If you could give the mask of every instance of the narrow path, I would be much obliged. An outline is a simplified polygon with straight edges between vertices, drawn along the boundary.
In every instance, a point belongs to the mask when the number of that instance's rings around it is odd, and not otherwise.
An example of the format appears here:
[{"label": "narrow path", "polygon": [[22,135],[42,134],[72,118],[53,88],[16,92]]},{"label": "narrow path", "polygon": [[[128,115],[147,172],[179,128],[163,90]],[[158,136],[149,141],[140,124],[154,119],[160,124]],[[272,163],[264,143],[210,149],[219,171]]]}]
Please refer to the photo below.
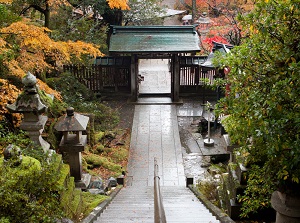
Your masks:
[{"label": "narrow path", "polygon": [[185,181],[184,170],[178,126],[176,110],[176,105],[137,105],[136,104],[132,130],[130,154],[128,168],[128,185],[133,185],[137,184],[145,186],[153,186],[154,166],[154,157],[157,157],[159,168],[160,166],[159,174],[161,177],[161,186],[185,186]]},{"label": "narrow path", "polygon": [[166,216],[166,222],[171,223],[220,223],[186,186],[180,140],[179,136],[176,105],[136,105],[132,129],[130,153],[128,167],[128,173],[126,186],[120,191],[112,202],[102,214],[97,218],[96,223],[104,223],[108,222],[123,223],[154,223],[154,158],[156,156],[159,166],[159,174],[161,181],[161,189]]}]

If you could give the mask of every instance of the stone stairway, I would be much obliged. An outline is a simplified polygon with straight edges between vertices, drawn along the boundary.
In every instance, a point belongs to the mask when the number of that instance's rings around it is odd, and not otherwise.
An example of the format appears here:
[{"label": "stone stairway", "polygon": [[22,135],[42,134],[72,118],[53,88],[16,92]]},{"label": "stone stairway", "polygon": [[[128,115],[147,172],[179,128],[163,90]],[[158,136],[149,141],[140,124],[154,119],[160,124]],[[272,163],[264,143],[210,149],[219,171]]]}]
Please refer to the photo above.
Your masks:
[{"label": "stone stairway", "polygon": [[209,211],[188,188],[180,186],[174,187],[162,187],[162,193],[167,223],[171,223],[213,223],[220,222]]},{"label": "stone stairway", "polygon": [[112,223],[110,222],[119,223],[125,223],[129,222],[140,223],[154,223],[154,200],[153,187],[135,187],[129,186],[131,187],[126,187],[122,188],[120,192],[116,196],[113,200],[100,216],[97,218],[96,223]]},{"label": "stone stairway", "polygon": [[[160,98],[147,98],[146,102],[136,104],[134,114],[129,155],[125,185],[101,214],[94,222],[99,223],[154,223],[154,159],[155,157],[159,168],[158,173],[160,180],[161,193],[166,216],[166,222],[171,223],[212,223],[219,222],[186,186],[186,177],[184,171],[181,143],[178,128],[177,110],[175,104],[162,102],[161,104]],[[169,80],[166,74],[169,74],[168,69],[168,65],[161,60],[154,60],[155,64],[150,66],[145,62],[146,70],[141,65],[140,70],[144,71],[143,76],[152,75],[149,81],[150,83],[145,86],[141,86],[141,91],[147,94],[149,89],[153,92],[165,93],[159,84],[153,80],[163,82]],[[160,73],[157,68],[161,69]]]},{"label": "stone stairway", "polygon": [[[130,186],[123,188],[103,213],[97,218],[96,223],[106,223],[110,222],[119,223],[154,223],[154,196],[153,187],[142,187]],[[183,186],[163,186],[161,190],[166,217],[166,221],[169,223],[212,223],[219,222],[197,198],[189,189]]]}]

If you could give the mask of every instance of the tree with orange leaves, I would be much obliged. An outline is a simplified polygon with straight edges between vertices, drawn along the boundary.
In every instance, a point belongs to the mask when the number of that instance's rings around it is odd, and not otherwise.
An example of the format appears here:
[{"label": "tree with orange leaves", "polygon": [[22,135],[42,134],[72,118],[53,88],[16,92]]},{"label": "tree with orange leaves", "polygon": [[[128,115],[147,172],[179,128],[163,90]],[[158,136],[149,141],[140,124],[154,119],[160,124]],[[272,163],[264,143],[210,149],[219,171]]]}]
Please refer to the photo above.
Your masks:
[{"label": "tree with orange leaves", "polygon": [[[235,45],[239,45],[243,36],[241,27],[237,20],[237,16],[250,12],[254,6],[254,1],[250,0],[200,0],[196,0],[196,19],[203,15],[203,13],[207,13],[211,21],[209,30],[206,30],[205,36],[202,36],[202,39],[209,38],[213,38],[214,36],[218,36],[218,38],[226,38],[231,44]],[[185,7],[192,10],[192,0],[180,0],[185,3]]]},{"label": "tree with orange leaves", "polygon": [[[22,86],[21,81],[22,77],[29,71],[34,74],[40,79],[45,80],[46,74],[50,73],[55,70],[60,68],[63,64],[70,63],[82,63],[88,59],[90,60],[96,56],[101,56],[102,54],[99,50],[99,46],[98,46],[80,41],[72,42],[74,41],[55,41],[49,37],[50,30],[44,27],[40,27],[30,24],[30,21],[23,20],[15,22],[17,17],[11,15],[11,13],[5,6],[0,4],[0,11],[2,12],[0,16],[0,60],[0,89],[0,121],[7,113],[6,104],[14,102]],[[53,89],[49,88],[47,84],[40,80],[38,82],[41,90],[53,95],[60,100],[61,98],[60,94]],[[10,20],[6,18],[14,18]],[[7,21],[2,23],[5,19]],[[3,25],[8,24],[8,26]]]},{"label": "tree with orange leaves", "polygon": [[[46,73],[69,62],[78,62],[83,61],[85,56],[93,56],[91,57],[102,56],[97,46],[79,41],[75,42],[70,41],[66,42],[56,41],[52,40],[47,34],[47,32],[51,32],[49,29],[27,24],[24,22],[16,22],[7,27],[1,29],[0,32],[4,33],[1,39],[3,48],[1,54],[9,51],[14,55],[12,59],[3,60],[3,66],[7,68],[8,73],[21,78],[24,74],[24,71],[30,71],[37,75]],[[13,44],[17,44],[18,48],[15,50]]]}]

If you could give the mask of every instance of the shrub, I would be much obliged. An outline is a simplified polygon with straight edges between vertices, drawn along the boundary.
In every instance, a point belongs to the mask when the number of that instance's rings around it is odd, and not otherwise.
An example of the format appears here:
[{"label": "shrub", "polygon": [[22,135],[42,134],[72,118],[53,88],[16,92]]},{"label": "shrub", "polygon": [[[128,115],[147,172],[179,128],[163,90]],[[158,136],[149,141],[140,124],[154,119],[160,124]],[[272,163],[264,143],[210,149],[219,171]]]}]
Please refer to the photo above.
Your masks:
[{"label": "shrub", "polygon": [[2,157],[0,160],[0,201],[1,199],[0,208],[0,215],[11,222],[25,223],[38,222],[55,222],[55,219],[62,217],[63,213],[62,208],[60,205],[59,195],[63,188],[59,188],[56,182],[57,182],[60,177],[60,172],[56,169],[58,165],[53,165],[57,160],[57,156],[53,154],[51,159],[45,159],[40,162],[32,157],[24,156],[21,164],[15,168],[10,165],[10,160],[6,163]]},{"label": "shrub", "polygon": [[48,79],[47,83],[53,88],[60,92],[63,96],[63,101],[69,106],[74,107],[76,112],[87,113],[93,113],[95,116],[95,130],[99,130],[103,131],[107,129],[112,129],[118,124],[119,120],[119,116],[117,112],[101,103],[96,97],[95,94],[84,85],[79,82],[74,76],[69,73],[62,73],[59,78],[54,78]]}]

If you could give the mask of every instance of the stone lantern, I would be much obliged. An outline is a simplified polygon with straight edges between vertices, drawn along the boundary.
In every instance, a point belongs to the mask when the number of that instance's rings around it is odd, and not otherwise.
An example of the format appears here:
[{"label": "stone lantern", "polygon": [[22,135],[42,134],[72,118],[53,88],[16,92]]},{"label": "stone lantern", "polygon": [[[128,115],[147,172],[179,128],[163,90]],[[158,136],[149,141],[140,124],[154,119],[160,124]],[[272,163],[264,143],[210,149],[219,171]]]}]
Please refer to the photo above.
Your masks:
[{"label": "stone lantern", "polygon": [[71,176],[75,177],[75,186],[84,189],[88,186],[84,183],[86,181],[82,177],[82,169],[81,152],[84,151],[84,148],[87,143],[87,135],[83,135],[81,132],[86,131],[89,120],[89,117],[82,115],[78,113],[74,112],[74,108],[70,107],[67,110],[67,114],[59,118],[59,119],[54,128],[58,131],[64,133],[60,143],[59,147],[61,151],[66,153],[68,158],[68,162],[70,166],[70,170]]},{"label": "stone lantern", "polygon": [[7,106],[8,110],[13,113],[20,113],[24,114],[24,119],[20,125],[20,129],[27,131],[30,138],[35,143],[43,148],[44,152],[48,151],[51,145],[43,139],[41,135],[44,129],[45,124],[48,118],[48,117],[42,114],[47,111],[47,107],[41,101],[38,92],[36,84],[37,81],[35,76],[29,72],[28,72],[26,76],[21,80],[24,85],[24,91],[18,97],[15,103]]},{"label": "stone lantern", "polygon": [[211,26],[212,21],[211,20],[207,15],[208,14],[204,12],[199,18],[197,21],[197,22],[199,25],[198,24],[198,28],[202,36],[205,36],[207,32],[208,34],[209,29]]}]

